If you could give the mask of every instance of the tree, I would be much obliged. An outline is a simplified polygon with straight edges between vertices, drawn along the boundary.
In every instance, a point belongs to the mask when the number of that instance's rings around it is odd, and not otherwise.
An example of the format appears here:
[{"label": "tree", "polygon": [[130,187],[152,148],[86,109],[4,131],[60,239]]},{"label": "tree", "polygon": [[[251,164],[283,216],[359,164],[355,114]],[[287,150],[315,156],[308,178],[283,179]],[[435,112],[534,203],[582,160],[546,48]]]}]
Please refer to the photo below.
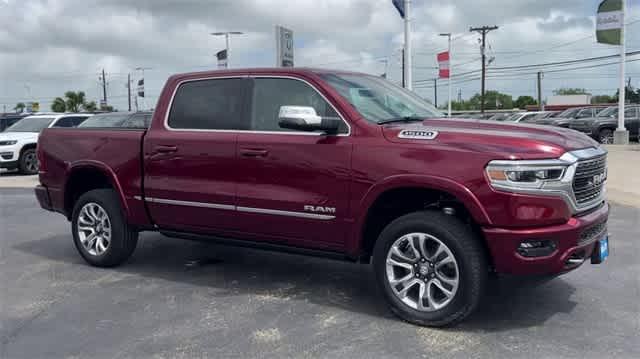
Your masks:
[{"label": "tree", "polygon": [[560,96],[569,95],[585,95],[589,93],[583,88],[561,88],[553,91],[554,95]]},{"label": "tree", "polygon": [[532,105],[537,105],[537,102],[533,97],[529,96],[519,96],[515,102],[513,107],[516,107],[520,109],[525,109],[527,106]]},{"label": "tree", "polygon": [[83,104],[83,109],[88,112],[94,112],[97,110],[97,106],[95,101],[91,101]]},{"label": "tree", "polygon": [[52,111],[61,113],[66,112],[66,104],[64,99],[60,97],[56,97],[52,103],[51,107]]},{"label": "tree", "polygon": [[605,95],[597,95],[592,97],[591,104],[608,104],[616,102],[616,101],[613,96]]},{"label": "tree", "polygon": [[73,112],[75,113],[79,112],[81,106],[85,105],[85,93],[82,91],[75,92],[73,91],[67,91],[65,94],[66,104],[66,108],[69,112]]},{"label": "tree", "polygon": [[[485,94],[485,109],[489,110],[502,109],[509,109],[513,108],[513,101],[512,96],[504,94],[497,91],[487,91]],[[476,94],[468,101],[473,109],[480,109],[481,98],[481,94]]]},{"label": "tree", "polygon": [[[629,103],[636,104],[640,103],[640,89],[636,90],[631,86],[627,86],[626,89],[625,93],[626,103]],[[612,102],[618,103],[619,99],[619,89],[613,97]]]},{"label": "tree", "polygon": [[14,108],[15,111],[18,112],[23,112],[26,107],[26,105],[22,102],[18,102]]}]

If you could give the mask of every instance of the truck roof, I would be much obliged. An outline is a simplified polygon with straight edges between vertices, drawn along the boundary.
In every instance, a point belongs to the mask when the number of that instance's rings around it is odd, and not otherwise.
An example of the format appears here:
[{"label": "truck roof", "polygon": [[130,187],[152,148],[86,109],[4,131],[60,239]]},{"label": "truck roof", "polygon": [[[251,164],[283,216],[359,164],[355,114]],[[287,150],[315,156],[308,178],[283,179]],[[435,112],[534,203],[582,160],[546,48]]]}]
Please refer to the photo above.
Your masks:
[{"label": "truck roof", "polygon": [[197,72],[181,73],[172,75],[170,79],[178,79],[209,76],[213,77],[223,75],[238,75],[261,74],[271,74],[294,75],[326,74],[345,74],[365,76],[375,76],[373,75],[357,72],[332,69],[315,68],[307,67],[292,67],[286,68],[274,67],[270,68],[244,68],[221,70],[201,71]]}]

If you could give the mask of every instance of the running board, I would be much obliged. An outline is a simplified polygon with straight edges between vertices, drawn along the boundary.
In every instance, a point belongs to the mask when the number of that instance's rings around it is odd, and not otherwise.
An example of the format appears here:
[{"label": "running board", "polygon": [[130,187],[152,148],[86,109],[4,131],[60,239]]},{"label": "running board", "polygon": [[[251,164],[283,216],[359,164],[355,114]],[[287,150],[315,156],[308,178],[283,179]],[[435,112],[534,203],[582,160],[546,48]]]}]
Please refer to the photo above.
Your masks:
[{"label": "running board", "polygon": [[355,262],[358,261],[340,252],[312,249],[271,243],[242,240],[185,232],[163,230],[158,231],[167,237],[206,242],[237,247],[242,247],[270,251],[325,258],[342,261]]}]

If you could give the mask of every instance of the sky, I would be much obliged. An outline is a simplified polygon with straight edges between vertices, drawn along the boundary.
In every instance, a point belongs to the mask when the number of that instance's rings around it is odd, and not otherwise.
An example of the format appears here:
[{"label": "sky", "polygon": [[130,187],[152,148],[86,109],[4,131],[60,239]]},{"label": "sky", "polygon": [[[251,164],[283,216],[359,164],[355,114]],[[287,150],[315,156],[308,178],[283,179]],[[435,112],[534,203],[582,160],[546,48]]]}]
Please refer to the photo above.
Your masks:
[{"label": "sky", "polygon": [[[83,90],[89,99],[98,102],[102,96],[100,71],[106,71],[108,103],[120,110],[127,110],[127,74],[137,81],[142,75],[136,68],[145,66],[146,98],[139,101],[141,108],[153,108],[166,78],[175,73],[216,69],[215,53],[225,47],[224,38],[208,35],[217,31],[241,31],[245,34],[231,37],[229,59],[231,67],[262,67],[275,65],[275,24],[294,30],[295,65],[353,70],[379,75],[386,71],[392,82],[401,82],[401,50],[403,43],[403,23],[390,0],[41,0],[0,0],[0,108],[12,109],[17,102],[39,101],[42,110],[48,110],[53,99],[68,90]],[[417,93],[433,103],[436,53],[446,50],[446,39],[437,34],[445,32],[453,33],[452,63],[454,75],[481,69],[479,35],[468,30],[471,26],[496,25],[500,27],[488,35],[487,55],[492,59],[487,88],[518,96],[525,95],[536,96],[536,69],[500,72],[502,67],[536,64],[619,54],[619,47],[597,44],[595,40],[595,14],[599,0],[412,0],[413,74]],[[555,89],[563,87],[585,88],[593,94],[614,94],[619,84],[619,66],[611,66],[565,71],[559,68],[544,68],[557,71],[544,74],[543,97],[550,97]],[[628,51],[640,50],[640,10],[640,0],[628,0]],[[471,74],[452,80],[454,97],[468,98],[480,91],[480,81]],[[633,86],[640,87],[640,61],[627,65]],[[446,80],[438,82],[438,104],[445,104],[448,94]]]}]

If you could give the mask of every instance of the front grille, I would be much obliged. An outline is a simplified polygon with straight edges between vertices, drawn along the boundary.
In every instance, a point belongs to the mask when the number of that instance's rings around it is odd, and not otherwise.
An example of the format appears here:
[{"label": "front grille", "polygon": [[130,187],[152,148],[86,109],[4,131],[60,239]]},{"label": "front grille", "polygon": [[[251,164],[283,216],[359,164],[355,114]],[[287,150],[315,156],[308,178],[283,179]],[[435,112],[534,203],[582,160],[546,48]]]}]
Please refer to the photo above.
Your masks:
[{"label": "front grille", "polygon": [[0,153],[0,157],[5,160],[9,160],[13,159],[13,154],[12,152],[9,152],[5,153]]},{"label": "front grille", "polygon": [[599,238],[604,235],[607,229],[607,222],[603,222],[589,227],[582,232],[578,240],[578,245],[581,245],[589,243]]},{"label": "front grille", "polygon": [[573,185],[574,196],[579,206],[586,204],[601,197],[604,187],[606,176],[606,154],[598,157],[578,162],[578,164],[574,178]]}]

